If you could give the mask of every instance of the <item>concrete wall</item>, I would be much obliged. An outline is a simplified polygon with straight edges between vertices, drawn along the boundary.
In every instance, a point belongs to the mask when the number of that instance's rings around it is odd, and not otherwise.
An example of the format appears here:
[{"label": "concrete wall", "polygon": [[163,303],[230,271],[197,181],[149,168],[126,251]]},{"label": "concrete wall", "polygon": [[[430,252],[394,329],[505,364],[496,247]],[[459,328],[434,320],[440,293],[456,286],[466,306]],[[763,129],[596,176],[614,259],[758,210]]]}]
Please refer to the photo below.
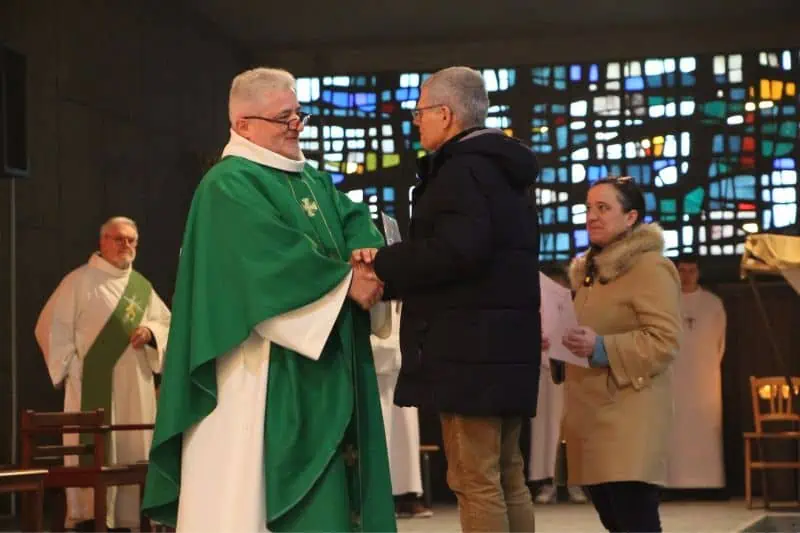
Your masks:
[{"label": "concrete wall", "polygon": [[[31,177],[16,181],[17,262],[17,332],[19,409],[59,410],[63,395],[52,387],[33,335],[34,323],[47,297],[65,274],[86,261],[97,245],[99,225],[111,215],[126,215],[139,222],[141,243],[136,267],[151,280],[164,299],[170,300],[185,217],[193,191],[202,174],[203,158],[218,154],[227,139],[227,94],[231,78],[249,63],[246,54],[207,23],[156,0],[121,1],[4,0],[0,5],[0,41],[28,55],[28,100]],[[10,181],[0,180],[0,421],[0,464],[10,462],[11,407],[10,400],[9,225]]]}]

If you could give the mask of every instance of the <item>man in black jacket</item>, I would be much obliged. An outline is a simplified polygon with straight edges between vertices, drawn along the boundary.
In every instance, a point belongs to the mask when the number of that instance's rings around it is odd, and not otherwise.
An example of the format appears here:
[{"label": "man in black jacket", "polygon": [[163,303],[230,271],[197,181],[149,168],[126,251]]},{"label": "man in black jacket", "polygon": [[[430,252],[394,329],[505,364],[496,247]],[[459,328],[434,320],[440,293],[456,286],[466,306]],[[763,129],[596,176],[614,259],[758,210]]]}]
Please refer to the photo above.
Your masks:
[{"label": "man in black jacket", "polygon": [[539,169],[533,153],[517,140],[484,126],[490,100],[479,72],[465,67],[453,67],[437,72],[424,82],[414,117],[424,148],[431,153],[419,161],[419,183],[414,192],[409,239],[378,250],[355,250],[352,261],[370,266],[385,285],[384,298],[404,300],[401,325],[402,366],[394,400],[400,406],[428,406],[441,413],[444,449],[448,463],[448,484],[458,497],[462,531],[534,531],[533,504],[524,478],[519,439],[523,419],[535,415],[541,352],[538,268],[539,237],[533,185]]}]

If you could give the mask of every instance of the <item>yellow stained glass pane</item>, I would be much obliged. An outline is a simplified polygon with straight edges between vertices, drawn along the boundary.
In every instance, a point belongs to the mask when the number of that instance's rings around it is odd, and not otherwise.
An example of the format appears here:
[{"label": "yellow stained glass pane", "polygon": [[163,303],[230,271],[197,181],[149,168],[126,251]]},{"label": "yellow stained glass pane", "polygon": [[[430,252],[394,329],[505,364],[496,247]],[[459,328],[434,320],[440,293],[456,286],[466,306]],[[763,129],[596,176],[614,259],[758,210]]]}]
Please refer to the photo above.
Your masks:
[{"label": "yellow stained glass pane", "polygon": [[748,92],[749,96],[752,100],[753,97],[754,99],[755,91],[753,86],[750,86]]},{"label": "yellow stained glass pane", "polygon": [[795,96],[796,92],[796,86],[794,82],[787,82],[786,87],[786,95],[789,96]]},{"label": "yellow stained glass pane", "polygon": [[513,130],[509,128],[508,128],[504,130],[505,135],[512,137],[513,135]]},{"label": "yellow stained glass pane", "polygon": [[771,95],[772,99],[777,101],[781,99],[783,95],[783,82],[779,80],[773,80],[771,83]]},{"label": "yellow stained glass pane", "polygon": [[658,136],[654,138],[653,143],[656,144],[664,144],[665,140],[663,136]]},{"label": "yellow stained glass pane", "polygon": [[664,146],[662,141],[662,143],[656,143],[653,148],[654,154],[655,157],[659,157],[662,156]]},{"label": "yellow stained glass pane", "polygon": [[400,154],[383,154],[383,168],[388,168],[398,166],[400,162]]},{"label": "yellow stained glass pane", "polygon": [[417,155],[418,158],[424,157],[426,154],[427,153],[423,150],[418,150]]},{"label": "yellow stained glass pane", "polygon": [[370,151],[367,155],[366,160],[367,170],[369,171],[373,171],[377,169],[377,157],[375,153]]},{"label": "yellow stained glass pane", "polygon": [[770,84],[770,80],[762,79],[760,82],[760,95],[762,100],[771,99]]}]

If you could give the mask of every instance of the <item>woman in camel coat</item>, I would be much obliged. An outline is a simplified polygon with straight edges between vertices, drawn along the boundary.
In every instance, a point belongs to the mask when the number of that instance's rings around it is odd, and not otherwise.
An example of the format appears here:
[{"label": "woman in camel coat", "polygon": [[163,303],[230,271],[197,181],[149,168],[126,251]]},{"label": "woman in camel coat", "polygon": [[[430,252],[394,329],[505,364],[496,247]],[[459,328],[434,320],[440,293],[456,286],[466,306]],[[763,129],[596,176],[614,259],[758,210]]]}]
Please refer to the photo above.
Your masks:
[{"label": "woman in camel coat", "polygon": [[561,341],[573,354],[589,358],[590,368],[568,365],[565,384],[565,433],[570,445],[568,451],[569,483],[586,486],[603,525],[610,531],[639,532],[661,531],[659,512],[659,485],[663,485],[666,473],[667,439],[672,417],[672,399],[670,391],[670,364],[678,350],[681,330],[679,277],[673,263],[663,256],[664,240],[659,225],[643,223],[644,199],[641,191],[630,178],[608,178],[597,182],[590,188],[587,201],[587,227],[592,247],[586,254],[573,260],[570,270],[570,281],[576,293],[574,302],[580,327],[567,332]]}]

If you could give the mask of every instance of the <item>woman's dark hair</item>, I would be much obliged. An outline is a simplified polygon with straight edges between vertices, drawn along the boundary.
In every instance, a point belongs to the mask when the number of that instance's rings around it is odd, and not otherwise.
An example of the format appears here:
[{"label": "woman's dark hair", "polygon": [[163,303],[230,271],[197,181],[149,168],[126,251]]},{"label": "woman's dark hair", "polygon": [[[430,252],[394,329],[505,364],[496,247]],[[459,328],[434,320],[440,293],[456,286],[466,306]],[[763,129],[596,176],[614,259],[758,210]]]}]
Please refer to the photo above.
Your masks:
[{"label": "woman's dark hair", "polygon": [[600,179],[594,182],[590,187],[590,189],[600,185],[606,184],[614,187],[623,210],[626,213],[635,209],[637,212],[637,218],[633,226],[640,224],[643,221],[645,213],[645,199],[642,191],[631,177],[625,176],[623,177],[609,177]]}]

